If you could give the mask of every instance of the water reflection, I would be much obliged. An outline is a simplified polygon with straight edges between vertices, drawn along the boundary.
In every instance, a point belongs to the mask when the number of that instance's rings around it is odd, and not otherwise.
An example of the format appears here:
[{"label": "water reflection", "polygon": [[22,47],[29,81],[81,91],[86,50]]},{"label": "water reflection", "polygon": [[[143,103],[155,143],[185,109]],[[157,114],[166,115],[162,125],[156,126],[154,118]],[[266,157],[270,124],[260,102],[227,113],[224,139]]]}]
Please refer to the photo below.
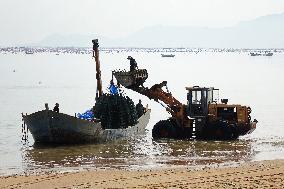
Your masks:
[{"label": "water reflection", "polygon": [[178,140],[158,140],[154,141],[150,136],[146,135],[138,138],[127,140],[129,141],[120,141],[103,144],[80,145],[72,146],[40,146],[34,145],[22,151],[24,164],[24,170],[28,172],[40,169],[41,171],[53,168],[58,170],[82,168],[92,169],[103,168],[134,169],[140,169],[161,168],[183,166],[190,167],[222,165],[220,166],[232,165],[246,161],[251,161],[254,155],[252,148],[252,141],[247,140],[229,141],[192,141],[188,140],[184,141]]},{"label": "water reflection", "polygon": [[[20,139],[21,112],[32,113],[42,108],[45,102],[51,103],[60,102],[63,111],[72,115],[76,112],[82,112],[93,103],[96,86],[93,82],[95,78],[94,74],[95,66],[90,59],[89,55],[68,54],[57,56],[52,53],[38,53],[32,56],[23,56],[19,52],[17,55],[8,53],[0,57],[0,73],[1,77],[0,84],[0,102],[2,109],[0,116],[0,174],[18,173],[27,170],[33,170],[54,167],[55,169],[92,168],[109,167],[134,169],[166,167],[184,165],[188,167],[196,165],[215,165],[218,161],[222,165],[245,161],[283,159],[284,155],[284,114],[283,88],[274,86],[282,86],[284,79],[284,54],[277,53],[272,58],[262,57],[254,58],[244,53],[215,53],[211,52],[187,53],[177,53],[173,63],[161,58],[159,49],[153,49],[157,53],[133,52],[141,67],[148,69],[150,76],[147,81],[149,86],[166,79],[175,97],[185,103],[185,86],[195,85],[206,86],[214,86],[220,88],[224,97],[232,99],[230,102],[250,105],[253,109],[252,115],[259,120],[258,127],[252,134],[234,142],[170,141],[172,140],[153,141],[150,134],[133,140],[97,145],[72,146],[54,147],[22,146]],[[111,81],[111,71],[115,68],[128,69],[125,59],[131,52],[121,51],[118,53],[101,53],[102,64],[103,81]],[[136,100],[141,98],[143,102],[148,103],[153,110],[148,128],[152,127],[157,121],[168,117],[166,111],[157,103],[142,97],[138,94],[127,91],[127,95]],[[241,79],[232,76],[232,71],[246,75],[253,73],[253,77]],[[203,78],[197,70],[204,70]],[[188,78],[176,80],[182,75]],[[224,74],[214,74],[220,72],[221,67]],[[172,70],[172,74],[167,73]]]}]

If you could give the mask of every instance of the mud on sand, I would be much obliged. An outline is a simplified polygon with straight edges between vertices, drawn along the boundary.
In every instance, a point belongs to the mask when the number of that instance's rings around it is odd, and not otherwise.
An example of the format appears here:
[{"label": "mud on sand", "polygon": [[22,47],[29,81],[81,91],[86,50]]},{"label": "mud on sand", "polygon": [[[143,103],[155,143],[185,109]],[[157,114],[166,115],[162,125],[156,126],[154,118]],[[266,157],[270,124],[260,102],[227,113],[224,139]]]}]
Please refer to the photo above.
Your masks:
[{"label": "mud on sand", "polygon": [[72,173],[65,173],[22,176],[10,176],[0,177],[0,188],[59,188],[130,188],[227,188],[284,188],[284,160],[274,160],[272,161],[264,161],[248,163],[238,167],[230,168],[208,168],[201,170],[191,170],[184,168],[165,170],[130,171],[124,170],[109,170],[87,171]]}]

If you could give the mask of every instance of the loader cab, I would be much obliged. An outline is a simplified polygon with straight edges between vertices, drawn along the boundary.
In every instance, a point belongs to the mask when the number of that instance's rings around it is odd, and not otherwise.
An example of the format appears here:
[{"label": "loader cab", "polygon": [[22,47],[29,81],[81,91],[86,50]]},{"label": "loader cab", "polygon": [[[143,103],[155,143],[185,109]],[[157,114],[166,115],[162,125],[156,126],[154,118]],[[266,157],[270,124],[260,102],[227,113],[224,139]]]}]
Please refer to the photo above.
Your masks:
[{"label": "loader cab", "polygon": [[193,87],[186,87],[187,92],[188,90],[187,97],[187,110],[188,116],[193,117],[204,117],[208,115],[208,104],[213,103],[218,103],[219,99],[219,89],[215,89],[212,87],[208,88],[204,87],[195,86]]}]

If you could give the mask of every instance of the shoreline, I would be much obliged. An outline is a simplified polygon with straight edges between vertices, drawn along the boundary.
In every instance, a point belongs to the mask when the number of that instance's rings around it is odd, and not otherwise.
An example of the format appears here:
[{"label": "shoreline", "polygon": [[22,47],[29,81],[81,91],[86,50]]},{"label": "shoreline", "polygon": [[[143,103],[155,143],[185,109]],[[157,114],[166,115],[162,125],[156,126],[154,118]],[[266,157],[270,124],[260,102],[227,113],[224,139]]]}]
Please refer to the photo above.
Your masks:
[{"label": "shoreline", "polygon": [[249,162],[236,167],[204,168],[200,170],[194,170],[186,168],[145,170],[118,170],[112,169],[59,173],[48,173],[36,175],[18,175],[4,176],[0,177],[0,188],[171,188],[169,187],[176,188],[254,188],[258,187],[265,188],[280,188],[284,186],[284,159],[279,160],[272,160]]}]

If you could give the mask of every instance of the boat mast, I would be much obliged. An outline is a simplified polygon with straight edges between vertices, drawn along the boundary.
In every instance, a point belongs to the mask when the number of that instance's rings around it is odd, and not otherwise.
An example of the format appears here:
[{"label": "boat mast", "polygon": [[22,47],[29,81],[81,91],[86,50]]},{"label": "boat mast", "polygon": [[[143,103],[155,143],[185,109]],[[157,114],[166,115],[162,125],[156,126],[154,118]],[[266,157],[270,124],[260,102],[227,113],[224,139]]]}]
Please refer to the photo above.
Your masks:
[{"label": "boat mast", "polygon": [[96,66],[96,74],[97,84],[96,97],[96,101],[101,95],[102,97],[102,86],[101,73],[100,68],[99,53],[98,46],[99,48],[98,39],[94,39],[93,41],[92,39],[93,47],[93,57],[95,58]]}]

